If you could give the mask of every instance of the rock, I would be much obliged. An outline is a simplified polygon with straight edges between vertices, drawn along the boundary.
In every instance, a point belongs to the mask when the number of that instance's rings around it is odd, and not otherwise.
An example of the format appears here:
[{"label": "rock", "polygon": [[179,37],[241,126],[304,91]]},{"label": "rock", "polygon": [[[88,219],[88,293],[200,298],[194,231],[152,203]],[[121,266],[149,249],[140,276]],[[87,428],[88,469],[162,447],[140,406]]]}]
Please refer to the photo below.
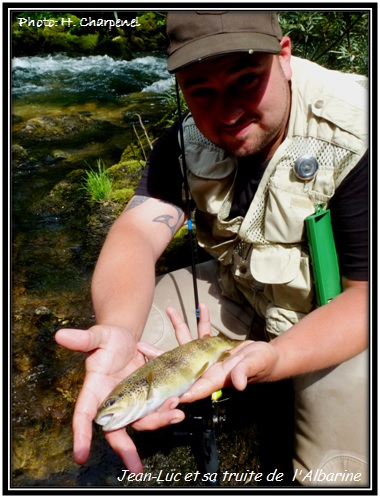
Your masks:
[{"label": "rock", "polygon": [[51,315],[52,313],[52,311],[48,308],[45,306],[41,305],[36,308],[34,312],[37,315]]},{"label": "rock", "polygon": [[88,139],[92,140],[109,135],[117,127],[106,121],[96,120],[88,116],[77,113],[75,114],[63,114],[55,116],[46,115],[32,118],[28,120],[22,128],[14,133],[14,138],[24,143],[36,142],[40,142],[61,143],[59,144],[82,142]]},{"label": "rock", "polygon": [[29,155],[28,153],[21,145],[17,144],[13,144],[12,147],[12,166],[16,168],[20,168],[28,166],[30,161]]},{"label": "rock", "polygon": [[22,117],[18,115],[12,114],[12,124],[18,124],[22,122],[23,120],[23,118]]}]

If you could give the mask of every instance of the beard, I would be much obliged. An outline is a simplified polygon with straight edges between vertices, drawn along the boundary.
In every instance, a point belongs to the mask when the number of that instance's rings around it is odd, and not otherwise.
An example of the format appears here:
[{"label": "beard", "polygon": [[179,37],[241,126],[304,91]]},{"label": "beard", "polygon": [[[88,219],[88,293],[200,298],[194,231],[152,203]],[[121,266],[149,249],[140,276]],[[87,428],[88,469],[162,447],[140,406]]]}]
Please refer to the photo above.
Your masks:
[{"label": "beard", "polygon": [[248,128],[246,133],[239,136],[224,134],[222,130],[219,134],[217,145],[236,157],[243,157],[251,155],[260,154],[264,156],[272,155],[276,149],[282,142],[286,134],[288,121],[290,110],[290,92],[288,92],[289,100],[289,104],[284,105],[283,111],[278,117],[276,121],[270,125],[265,126],[260,119],[255,116],[252,120]]},{"label": "beard", "polygon": [[242,157],[259,154],[265,155],[265,152],[271,150],[276,144],[280,144],[285,134],[287,121],[287,113],[283,118],[276,128],[266,130],[256,124],[252,124],[248,133],[244,136],[236,138],[230,137],[224,138],[222,133],[217,145],[231,154],[237,157]]},{"label": "beard", "polygon": [[[289,82],[283,76],[283,85],[279,92],[284,95],[282,111],[277,108],[269,109],[260,114],[249,114],[249,111],[243,118],[243,124],[247,122],[247,129],[239,133],[239,123],[235,123],[231,128],[226,127],[216,130],[216,139],[215,144],[236,157],[243,157],[251,155],[260,154],[265,156],[272,155],[276,149],[281,143],[286,135],[288,121],[290,113],[291,101],[291,94]],[[266,116],[270,117],[268,123],[267,121]],[[275,118],[271,121],[271,115]]]}]

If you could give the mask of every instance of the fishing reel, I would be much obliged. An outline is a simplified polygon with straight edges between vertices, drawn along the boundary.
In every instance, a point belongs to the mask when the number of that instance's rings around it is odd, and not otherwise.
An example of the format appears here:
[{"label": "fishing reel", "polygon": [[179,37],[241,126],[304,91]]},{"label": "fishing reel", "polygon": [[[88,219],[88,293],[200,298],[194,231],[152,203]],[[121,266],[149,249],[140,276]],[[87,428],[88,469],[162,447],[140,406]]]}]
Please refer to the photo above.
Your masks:
[{"label": "fishing reel", "polygon": [[[181,407],[185,411],[186,415],[185,423],[187,424],[187,430],[183,431],[175,431],[174,434],[183,436],[187,436],[191,438],[191,444],[194,457],[197,463],[198,470],[204,475],[213,475],[218,476],[219,472],[219,468],[218,453],[216,439],[216,430],[220,430],[227,421],[227,411],[228,401],[232,398],[232,394],[229,390],[221,391],[221,390],[214,393],[209,397]],[[219,486],[219,477],[212,480],[197,481],[199,485],[208,486]]]},{"label": "fishing reel", "polygon": [[220,390],[213,393],[210,397],[196,401],[190,404],[183,404],[178,407],[186,413],[186,426],[189,428],[175,432],[176,435],[192,435],[194,427],[200,425],[215,428],[213,429],[221,430],[227,421],[227,409],[228,403],[232,396],[232,392],[228,390]]},{"label": "fishing reel", "polygon": [[226,390],[226,391],[219,390],[211,394],[211,413],[208,415],[212,418],[207,422],[213,425],[217,429],[221,429],[227,420],[227,411],[228,401],[232,398],[232,393]]}]

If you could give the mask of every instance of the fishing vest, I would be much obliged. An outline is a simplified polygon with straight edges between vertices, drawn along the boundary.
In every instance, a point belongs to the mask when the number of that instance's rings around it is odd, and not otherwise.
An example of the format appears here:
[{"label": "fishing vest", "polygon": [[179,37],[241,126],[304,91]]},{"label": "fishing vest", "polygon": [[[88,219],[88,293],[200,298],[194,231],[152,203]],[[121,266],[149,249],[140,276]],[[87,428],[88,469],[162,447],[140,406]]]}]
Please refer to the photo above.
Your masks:
[{"label": "fishing vest", "polygon": [[[237,172],[237,160],[205,138],[197,128],[191,115],[187,116],[183,124],[188,183],[191,197],[196,205],[196,229],[199,244],[219,261],[219,280],[223,295],[242,303],[247,301],[265,321],[267,338],[271,339],[285,331],[313,309],[315,305],[310,263],[305,234],[304,219],[314,213],[317,205],[326,208],[340,183],[355,166],[367,149],[367,103],[366,78],[327,70],[313,63],[292,56],[291,66],[293,73],[291,81],[292,104],[286,137],[269,162],[246,215],[230,219],[229,215],[233,199]],[[296,160],[304,155],[312,155],[318,162],[319,168],[315,177],[308,181],[299,180],[293,170]]]}]

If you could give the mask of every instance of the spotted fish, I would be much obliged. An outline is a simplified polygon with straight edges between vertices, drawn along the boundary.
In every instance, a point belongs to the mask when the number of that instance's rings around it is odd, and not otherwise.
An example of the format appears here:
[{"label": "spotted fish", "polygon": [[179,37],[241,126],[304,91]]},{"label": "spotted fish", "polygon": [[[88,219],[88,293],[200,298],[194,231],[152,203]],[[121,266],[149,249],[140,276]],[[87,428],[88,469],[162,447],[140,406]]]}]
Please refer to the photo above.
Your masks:
[{"label": "spotted fish", "polygon": [[180,396],[187,391],[204,372],[212,365],[228,356],[228,351],[238,346],[242,341],[230,339],[220,333],[218,336],[207,336],[189,342],[176,348],[164,353],[135,371],[118,384],[99,407],[95,420],[105,431],[116,430],[129,424],[156,410],[171,396]]}]

